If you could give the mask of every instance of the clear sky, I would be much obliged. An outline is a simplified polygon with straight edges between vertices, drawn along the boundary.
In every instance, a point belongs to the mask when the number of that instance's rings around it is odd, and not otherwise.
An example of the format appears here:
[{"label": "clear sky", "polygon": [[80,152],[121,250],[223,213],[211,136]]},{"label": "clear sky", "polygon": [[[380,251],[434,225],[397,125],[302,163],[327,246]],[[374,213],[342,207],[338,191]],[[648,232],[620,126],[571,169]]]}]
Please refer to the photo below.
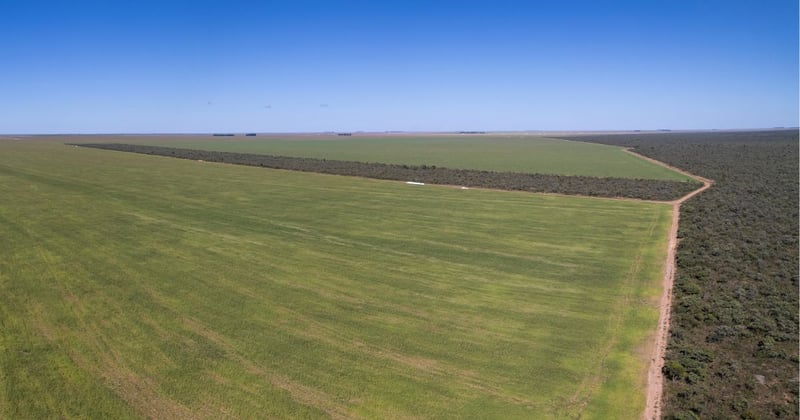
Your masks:
[{"label": "clear sky", "polygon": [[476,1],[304,1],[0,0],[0,133],[239,132],[433,130],[562,130],[748,128],[798,125],[798,0]]}]

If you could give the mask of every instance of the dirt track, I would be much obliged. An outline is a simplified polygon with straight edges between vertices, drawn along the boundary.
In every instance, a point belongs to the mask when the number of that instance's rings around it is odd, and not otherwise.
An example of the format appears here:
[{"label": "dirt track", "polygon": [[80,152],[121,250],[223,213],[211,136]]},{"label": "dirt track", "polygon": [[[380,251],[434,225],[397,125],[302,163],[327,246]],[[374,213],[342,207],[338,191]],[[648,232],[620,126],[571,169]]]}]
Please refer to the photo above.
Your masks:
[{"label": "dirt track", "polygon": [[675,259],[678,242],[677,233],[678,235],[679,213],[681,204],[712,186],[713,181],[689,173],[680,169],[636,153],[626,148],[626,152],[659,165],[683,174],[703,183],[702,187],[672,202],[673,208],[672,220],[669,235],[668,249],[664,271],[662,295],[659,304],[660,312],[655,344],[652,354],[647,379],[647,393],[646,406],[642,418],[648,420],[661,418],[664,377],[662,371],[668,338],[670,322],[670,315],[673,293],[673,286],[675,275]]}]

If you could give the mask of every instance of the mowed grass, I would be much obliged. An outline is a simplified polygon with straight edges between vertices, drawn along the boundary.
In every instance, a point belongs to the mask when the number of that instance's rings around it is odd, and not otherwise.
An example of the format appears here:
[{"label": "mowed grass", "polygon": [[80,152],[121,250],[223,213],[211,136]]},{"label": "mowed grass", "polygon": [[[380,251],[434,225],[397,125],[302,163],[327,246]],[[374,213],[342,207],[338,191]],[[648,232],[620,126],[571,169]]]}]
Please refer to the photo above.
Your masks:
[{"label": "mowed grass", "polygon": [[688,177],[629,154],[619,147],[539,137],[538,136],[485,136],[373,137],[338,137],[318,139],[314,137],[276,138],[193,138],[144,139],[147,144],[207,150],[368,162],[423,165],[433,165],[450,168],[601,177],[611,177],[687,181]]},{"label": "mowed grass", "polygon": [[182,417],[229,418],[547,418],[551,417],[636,418],[643,409],[648,346],[657,324],[657,301],[671,207],[660,204],[405,185],[401,183],[207,163],[64,146],[57,143],[0,140],[0,418],[89,417],[93,418]]}]

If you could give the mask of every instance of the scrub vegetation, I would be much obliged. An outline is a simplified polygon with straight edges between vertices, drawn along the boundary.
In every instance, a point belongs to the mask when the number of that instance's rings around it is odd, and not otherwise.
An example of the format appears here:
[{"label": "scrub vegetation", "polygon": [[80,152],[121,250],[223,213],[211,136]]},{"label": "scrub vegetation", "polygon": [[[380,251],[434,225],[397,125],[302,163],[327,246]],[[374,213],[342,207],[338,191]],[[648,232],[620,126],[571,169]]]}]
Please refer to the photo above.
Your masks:
[{"label": "scrub vegetation", "polygon": [[0,418],[94,417],[99,418],[174,417],[242,418],[331,417],[540,418],[544,417],[635,418],[643,411],[647,348],[653,337],[671,207],[665,204],[408,185],[375,180],[209,163],[67,146],[47,141],[0,141],[0,342]]},{"label": "scrub vegetation", "polygon": [[712,188],[684,203],[681,212],[670,339],[664,371],[668,379],[664,397],[666,418],[798,418],[798,402],[798,130],[793,130],[756,132],[683,133],[610,136],[580,136],[581,140],[634,148],[639,153],[714,180]]}]

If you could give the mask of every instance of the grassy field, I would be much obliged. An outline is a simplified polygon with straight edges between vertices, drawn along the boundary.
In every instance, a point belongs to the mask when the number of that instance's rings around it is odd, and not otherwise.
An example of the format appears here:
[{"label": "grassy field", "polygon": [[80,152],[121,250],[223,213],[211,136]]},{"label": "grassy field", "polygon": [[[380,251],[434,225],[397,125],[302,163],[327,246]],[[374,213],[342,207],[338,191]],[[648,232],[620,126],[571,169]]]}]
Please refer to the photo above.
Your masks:
[{"label": "grassy field", "polygon": [[41,141],[0,141],[0,418],[95,417],[99,418],[200,417],[540,418],[544,417],[637,418],[643,408],[648,346],[657,322],[657,301],[671,207],[659,204],[457,189],[208,163],[72,147]]},{"label": "grassy field", "polygon": [[625,153],[621,148],[603,145],[538,137],[502,136],[467,136],[389,137],[334,137],[321,139],[317,137],[277,138],[218,138],[204,137],[176,139],[143,140],[149,145],[164,145],[164,141],[170,141],[170,146],[207,150],[299,157],[307,157],[355,161],[440,166],[450,168],[604,177],[635,178],[686,181],[685,176]]}]

